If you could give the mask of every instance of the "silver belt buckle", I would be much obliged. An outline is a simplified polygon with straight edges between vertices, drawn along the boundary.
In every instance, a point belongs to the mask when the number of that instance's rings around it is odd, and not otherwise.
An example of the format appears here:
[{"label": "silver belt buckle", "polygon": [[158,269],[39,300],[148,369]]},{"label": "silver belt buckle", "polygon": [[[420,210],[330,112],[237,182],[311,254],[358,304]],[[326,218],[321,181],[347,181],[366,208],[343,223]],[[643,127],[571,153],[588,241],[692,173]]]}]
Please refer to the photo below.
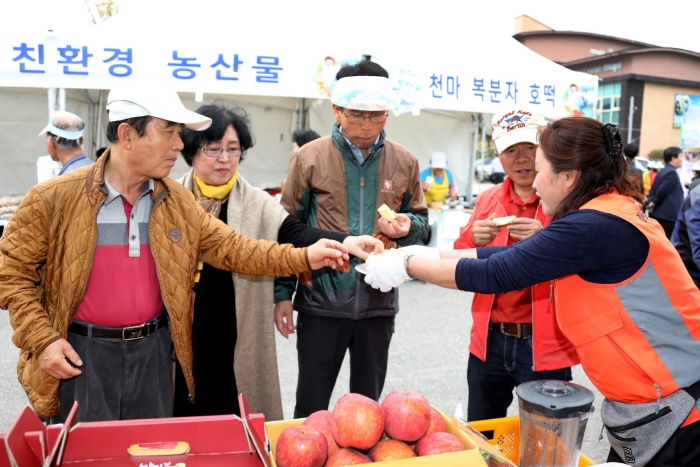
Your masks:
[{"label": "silver belt buckle", "polygon": [[147,336],[145,332],[147,329],[147,323],[142,323],[144,324],[133,326],[123,328],[122,333],[122,339],[125,341],[137,340],[142,339]]}]

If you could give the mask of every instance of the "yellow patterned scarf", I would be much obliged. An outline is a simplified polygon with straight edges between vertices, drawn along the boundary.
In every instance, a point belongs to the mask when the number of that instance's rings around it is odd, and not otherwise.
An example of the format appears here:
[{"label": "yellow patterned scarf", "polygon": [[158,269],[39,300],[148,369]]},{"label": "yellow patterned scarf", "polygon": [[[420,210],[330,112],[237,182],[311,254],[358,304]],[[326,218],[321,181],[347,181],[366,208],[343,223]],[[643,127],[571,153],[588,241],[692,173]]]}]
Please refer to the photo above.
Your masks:
[{"label": "yellow patterned scarf", "polygon": [[193,191],[199,203],[205,211],[213,215],[218,218],[222,205],[228,197],[229,194],[235,184],[237,177],[237,171],[225,185],[211,185],[207,184],[197,177],[196,172],[193,171]]}]

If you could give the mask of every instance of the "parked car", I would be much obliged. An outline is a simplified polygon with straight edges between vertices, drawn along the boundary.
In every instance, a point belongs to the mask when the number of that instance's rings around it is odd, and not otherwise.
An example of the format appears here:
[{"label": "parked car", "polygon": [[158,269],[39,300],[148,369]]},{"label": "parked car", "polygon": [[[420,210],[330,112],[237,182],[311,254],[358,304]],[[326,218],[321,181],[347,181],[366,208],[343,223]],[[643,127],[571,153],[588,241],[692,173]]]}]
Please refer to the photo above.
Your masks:
[{"label": "parked car", "polygon": [[488,158],[478,159],[475,164],[475,180],[482,182],[488,181],[491,179],[492,171],[492,164],[493,158],[487,157]]}]

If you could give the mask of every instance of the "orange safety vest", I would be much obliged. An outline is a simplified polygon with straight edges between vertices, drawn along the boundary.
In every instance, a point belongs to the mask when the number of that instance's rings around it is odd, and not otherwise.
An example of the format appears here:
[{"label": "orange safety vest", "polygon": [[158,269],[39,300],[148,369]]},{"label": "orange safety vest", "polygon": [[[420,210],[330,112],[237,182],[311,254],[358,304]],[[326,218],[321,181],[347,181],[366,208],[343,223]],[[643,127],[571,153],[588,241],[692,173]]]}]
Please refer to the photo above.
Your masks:
[{"label": "orange safety vest", "polygon": [[[688,274],[677,251],[667,239],[660,225],[641,211],[641,206],[631,198],[613,192],[597,197],[579,209],[592,209],[620,217],[639,229],[649,241],[650,249],[645,263],[631,278],[616,284],[599,284],[588,282],[576,274],[554,280],[558,322],[563,333],[575,346],[586,374],[603,395],[611,400],[629,403],[646,403],[671,394],[700,380],[700,292]],[[699,403],[684,422],[684,426],[700,420]]]}]

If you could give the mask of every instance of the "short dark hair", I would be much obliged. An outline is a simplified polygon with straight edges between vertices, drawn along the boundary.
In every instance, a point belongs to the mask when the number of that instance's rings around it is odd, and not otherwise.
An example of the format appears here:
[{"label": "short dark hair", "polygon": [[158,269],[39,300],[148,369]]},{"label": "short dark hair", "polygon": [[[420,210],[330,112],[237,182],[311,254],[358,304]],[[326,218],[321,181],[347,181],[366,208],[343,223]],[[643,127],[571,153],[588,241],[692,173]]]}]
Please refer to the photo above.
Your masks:
[{"label": "short dark hair", "polygon": [[96,155],[96,159],[97,159],[102,156],[102,155],[107,149],[106,147],[102,147],[98,149],[97,148]]},{"label": "short dark hair", "polygon": [[294,144],[295,142],[299,148],[310,142],[321,137],[318,133],[311,129],[300,129],[302,130],[297,130],[293,133],[292,137]]},{"label": "short dark hair", "polygon": [[221,140],[229,126],[233,126],[238,136],[242,151],[241,156],[242,161],[247,150],[252,148],[255,144],[253,135],[250,129],[251,122],[247,114],[243,108],[236,106],[228,108],[222,103],[214,102],[213,104],[200,106],[195,112],[212,119],[212,125],[203,131],[195,131],[183,127],[182,138],[184,147],[181,153],[186,163],[192,167],[192,161],[197,151],[202,147],[208,143]]},{"label": "short dark hair", "polygon": [[625,155],[626,156],[631,159],[633,159],[638,155],[639,151],[639,150],[638,146],[631,144],[624,146],[624,150],[623,151]]},{"label": "short dark hair", "polygon": [[147,125],[154,118],[148,114],[147,116],[135,117],[119,121],[109,122],[106,131],[106,137],[109,142],[113,144],[118,142],[118,128],[121,123],[126,123],[136,130],[139,137],[143,137],[145,133]]},{"label": "short dark hair", "polygon": [[369,60],[363,60],[353,65],[345,65],[336,73],[336,81],[346,77],[357,76],[375,76],[387,78],[389,77],[389,73],[380,65]]},{"label": "short dark hair", "polygon": [[670,147],[665,149],[663,155],[664,161],[665,163],[669,163],[672,159],[678,157],[678,155],[682,153],[682,150],[678,147]]}]

